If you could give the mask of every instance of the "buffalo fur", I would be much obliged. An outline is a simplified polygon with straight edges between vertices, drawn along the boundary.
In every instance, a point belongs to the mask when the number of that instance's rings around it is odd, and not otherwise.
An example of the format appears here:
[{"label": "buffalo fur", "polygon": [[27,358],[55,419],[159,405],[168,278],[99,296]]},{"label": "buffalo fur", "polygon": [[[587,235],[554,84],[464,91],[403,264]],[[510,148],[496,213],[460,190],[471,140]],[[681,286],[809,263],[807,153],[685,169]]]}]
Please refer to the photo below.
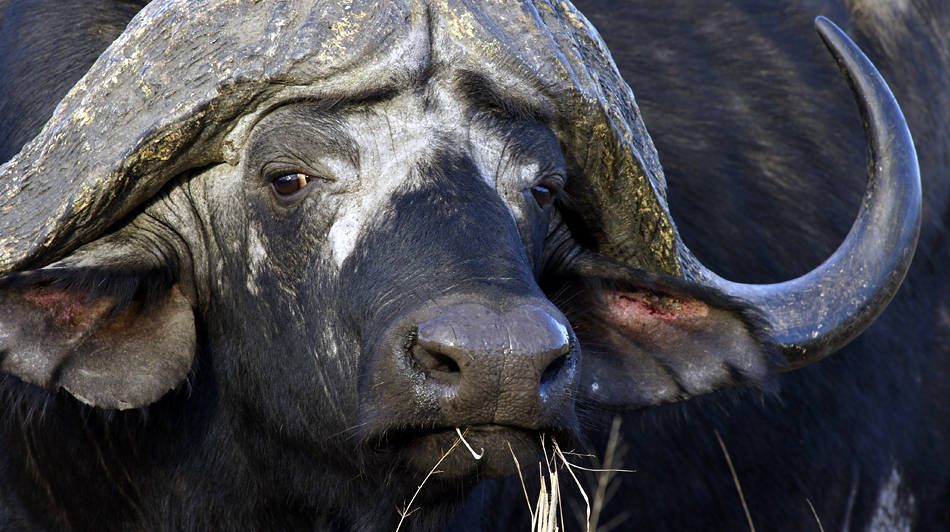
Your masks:
[{"label": "buffalo fur", "polygon": [[[824,530],[950,530],[950,476],[947,373],[948,369],[950,234],[947,226],[950,183],[950,3],[938,1],[881,2],[791,1],[763,2],[740,0],[725,2],[576,0],[575,5],[596,25],[634,94],[665,170],[672,214],[686,243],[707,266],[730,280],[775,283],[812,269],[836,248],[851,225],[865,182],[865,144],[860,118],[846,84],[814,32],[814,17],[824,15],[842,27],[875,63],[901,105],[918,149],[924,201],[924,220],[914,261],[902,288],[884,314],[856,340],[824,361],[778,376],[779,395],[718,402],[707,398],[628,414],[624,417],[626,453],[622,468],[638,472],[619,476],[621,484],[601,522],[626,514],[626,526],[638,530],[743,530],[749,526],[716,433],[720,434],[730,454],[756,530],[818,530],[812,505]],[[902,482],[894,493],[895,518],[888,521],[881,506],[882,489],[896,470]],[[606,437],[592,445],[604,450]]]},{"label": "buffalo fur", "polygon": [[[918,0],[884,13],[885,2],[727,2],[582,0],[576,3],[599,29],[636,97],[665,169],[672,212],[688,246],[712,269],[735,281],[777,281],[808,271],[832,251],[849,228],[864,184],[864,138],[848,89],[811,27],[820,13],[840,24],[870,56],[898,96],[917,142],[926,206],[920,245],[906,282],[889,309],[864,334],[829,359],[768,381],[742,382],[771,392],[722,392],[670,405],[645,407],[622,414],[622,468],[637,472],[621,474],[600,519],[633,530],[742,530],[748,526],[718,435],[730,455],[756,527],[765,530],[816,530],[815,514],[825,530],[863,530],[895,524],[882,519],[881,490],[896,471],[900,480],[893,510],[916,530],[950,529],[948,397],[950,235],[946,226],[950,168],[950,78],[950,7],[946,2]],[[198,351],[188,380],[150,407],[128,411],[105,411],[78,403],[64,391],[52,394],[0,375],[0,530],[88,530],[106,523],[129,523],[128,530],[272,530],[277,522],[296,530],[394,530],[393,501],[409,501],[420,479],[392,456],[388,431],[352,426],[313,445],[313,433],[325,433],[337,418],[356,417],[361,405],[331,392],[337,378],[358,379],[365,368],[343,364],[332,368],[292,368],[282,355],[247,343],[257,335],[283,336],[288,345],[307,345],[315,352],[357,349],[351,338],[379,336],[380,315],[393,315],[400,302],[385,292],[395,284],[430,289],[386,270],[359,271],[359,256],[343,266],[348,283],[312,282],[298,296],[319,302],[348,301],[347,305],[311,322],[319,331],[296,330],[285,310],[298,302],[276,298],[263,308],[250,292],[239,292],[215,324],[197,320]],[[0,160],[10,157],[37,132],[56,103],[134,13],[132,3],[108,2],[101,11],[55,2],[0,1]],[[408,526],[425,531],[454,516],[446,530],[526,530],[527,510],[519,480],[508,478],[467,486],[439,482],[415,504],[425,509]],[[43,273],[47,286],[104,290],[126,302],[156,299],[155,289],[171,282],[166,272],[129,277],[127,272]],[[512,266],[508,273],[530,293],[531,273],[557,260],[573,263],[577,249],[555,246],[548,256],[493,256],[486,239],[484,256]],[[596,280],[561,276],[541,288],[575,322],[589,313],[571,306],[582,286],[617,286],[607,271]],[[577,443],[602,454],[615,411],[581,404]],[[678,289],[695,298],[736,310],[755,337],[769,343],[754,312],[713,294],[665,280],[659,290]],[[485,191],[471,184],[439,189],[460,196],[476,219],[492,224],[501,205],[470,203]],[[446,154],[421,169],[441,179],[464,171],[467,161]],[[416,199],[408,190],[390,205],[397,215],[412,216]],[[228,257],[222,273],[238,278],[245,274],[247,257]],[[411,255],[406,259],[438,276],[438,257]],[[322,395],[315,403],[294,396],[313,378]],[[579,494],[565,491],[568,526],[582,503]],[[436,237],[427,233],[394,235],[396,241],[412,244]],[[276,291],[283,280],[264,277],[259,291]],[[386,242],[365,241],[358,248],[365,254],[385,247]],[[351,336],[333,337],[331,323],[341,324]],[[241,316],[234,309],[261,308],[262,315]],[[281,382],[279,390],[254,389],[261,382]],[[643,278],[638,286],[656,290],[655,279]],[[42,68],[26,76],[17,73],[31,64]],[[28,43],[49,44],[21,55]]]}]

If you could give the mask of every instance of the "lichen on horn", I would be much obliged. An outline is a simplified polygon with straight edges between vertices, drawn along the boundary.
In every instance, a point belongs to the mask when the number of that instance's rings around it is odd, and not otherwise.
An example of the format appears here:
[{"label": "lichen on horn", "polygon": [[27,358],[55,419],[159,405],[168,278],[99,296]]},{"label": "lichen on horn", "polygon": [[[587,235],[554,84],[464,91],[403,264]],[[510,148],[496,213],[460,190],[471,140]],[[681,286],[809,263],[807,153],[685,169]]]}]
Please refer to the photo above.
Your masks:
[{"label": "lichen on horn", "polygon": [[[543,1],[475,6],[461,0],[433,2],[321,2],[314,0],[274,3],[245,0],[155,0],[144,9],[63,100],[41,133],[0,169],[0,274],[47,265],[99,236],[183,171],[217,163],[235,163],[245,134],[265,112],[295,99],[333,98],[348,91],[369,91],[400,80],[411,82],[411,73],[441,58],[505,72],[510,79],[530,80],[531,98],[545,99],[554,111],[545,119],[562,144],[569,174],[566,191],[573,205],[563,213],[576,239],[603,255],[643,270],[690,279],[751,301],[767,315],[792,368],[817,360],[852,339],[880,313],[900,284],[914,249],[920,213],[920,191],[913,145],[896,103],[870,63],[828,21],[818,20],[819,29],[851,79],[869,124],[869,195],[847,242],[825,264],[802,278],[771,286],[729,283],[701,265],[681,242],[667,209],[663,173],[629,87],[624,83],[597,32],[569,3]],[[831,290],[863,278],[861,290]]]},{"label": "lichen on horn", "polygon": [[[308,86],[354,66],[369,48],[388,45],[399,37],[408,12],[404,4],[393,2],[360,11],[359,2],[348,6],[367,15],[358,24],[338,6],[325,6],[314,1],[290,3],[160,0],[146,6],[62,101],[39,135],[0,168],[0,273],[47,264],[94,238],[155,193],[173,177],[189,169],[226,161],[225,139],[243,117],[267,102],[280,89]],[[338,24],[352,23],[354,31],[342,35],[322,18]]]},{"label": "lichen on horn", "polygon": [[[155,0],[144,9],[63,100],[41,133],[0,170],[0,274],[48,264],[101,234],[181,172],[214,163],[235,161],[233,145],[263,112],[294,98],[317,98],[389,80],[395,63],[419,57],[419,48],[467,50],[474,68],[502,68],[536,80],[539,94],[548,94],[558,107],[551,124],[565,146],[574,177],[569,187],[581,206],[579,221],[592,245],[636,267],[676,275],[682,274],[676,234],[666,208],[663,175],[629,89],[622,81],[598,33],[569,3],[544,1],[476,6],[457,0],[437,2],[288,2]],[[604,219],[614,196],[624,212]],[[434,38],[425,28],[432,26],[442,28]]]}]

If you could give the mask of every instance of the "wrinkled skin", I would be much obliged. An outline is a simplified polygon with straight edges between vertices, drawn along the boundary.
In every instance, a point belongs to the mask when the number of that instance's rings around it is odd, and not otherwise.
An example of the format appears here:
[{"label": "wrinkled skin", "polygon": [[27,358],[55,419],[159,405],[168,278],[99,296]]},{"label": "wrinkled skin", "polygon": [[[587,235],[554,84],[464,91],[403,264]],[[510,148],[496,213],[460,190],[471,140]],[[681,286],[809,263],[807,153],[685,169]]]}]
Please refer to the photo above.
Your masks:
[{"label": "wrinkled skin", "polygon": [[[43,529],[308,529],[393,530],[412,499],[408,528],[438,529],[481,479],[514,476],[521,462],[530,477],[551,440],[569,449],[583,445],[582,420],[599,403],[613,407],[668,403],[729,386],[766,386],[776,356],[758,312],[709,288],[621,265],[579,245],[562,217],[571,165],[587,155],[588,143],[569,149],[575,126],[556,114],[570,94],[537,92],[537,75],[500,62],[482,72],[451,31],[455,18],[416,10],[404,38],[368,82],[325,87],[315,96],[261,106],[248,117],[245,136],[229,137],[229,159],[184,171],[103,235],[44,268],[17,270],[2,281],[4,456],[29,458],[4,461],[1,525]],[[436,465],[440,472],[415,499],[414,492]],[[458,445],[462,429],[471,452]]]},{"label": "wrinkled skin", "polygon": [[[161,288],[174,287],[198,312],[199,355],[187,385],[149,407],[147,424],[137,412],[98,413],[63,393],[52,397],[5,377],[3,393],[16,415],[4,418],[8,432],[28,418],[35,432],[3,443],[10,456],[28,449],[43,468],[5,468],[3,476],[35,487],[38,471],[55,492],[82,491],[47,517],[54,528],[68,518],[76,529],[114,515],[117,528],[164,522],[167,529],[255,528],[392,530],[398,518],[392,507],[403,507],[431,464],[432,450],[446,448],[456,438],[438,433],[419,437],[418,427],[433,423],[397,400],[371,399],[379,345],[407,313],[433,314],[421,302],[478,298],[503,312],[530,301],[584,336],[585,324],[570,303],[544,294],[578,294],[582,285],[570,268],[579,248],[566,238],[554,205],[538,200],[532,190],[539,183],[557,189],[567,173],[551,128],[525,116],[503,116],[504,129],[472,117],[482,110],[460,96],[460,72],[442,64],[396,96],[332,110],[304,103],[279,109],[256,125],[239,166],[221,165],[180,177],[121,230],[67,258],[63,265],[91,264],[108,271],[111,256],[141,256],[132,273],[149,273],[153,313],[178,313],[177,299],[161,299]],[[797,396],[805,387],[837,399],[843,370],[828,374],[815,368],[784,378],[782,400],[741,397],[738,403],[708,400],[627,415],[624,440],[632,447],[623,465],[640,473],[622,476],[626,488],[606,517],[627,511],[632,529],[743,528],[742,508],[727,507],[735,496],[731,477],[721,464],[721,452],[709,427],[721,427],[744,480],[765,469],[812,486],[826,442],[798,454],[793,467],[776,467],[788,438],[836,435],[840,420],[820,421],[816,433],[780,426],[799,418],[788,403],[809,402]],[[504,442],[521,442],[518,429],[503,436],[476,434],[470,442],[490,452],[485,463],[459,451],[414,503],[422,509],[408,524],[421,530],[438,525],[457,504],[453,496],[482,476],[510,475],[512,462],[493,460]],[[840,461],[867,485],[854,507],[848,506],[851,472],[826,481],[833,487],[802,489],[819,510],[825,527],[850,523],[858,530],[872,522],[877,493],[900,441],[884,438],[888,445],[859,462]],[[507,530],[525,514],[520,484],[484,481],[449,529],[481,527]],[[769,529],[813,527],[812,517],[803,518],[802,501],[779,506],[763,490],[772,480],[751,481],[756,524]],[[552,425],[567,442],[583,427],[599,452],[610,418],[581,402],[578,421],[564,418]],[[702,254],[733,246],[698,218],[680,221]],[[754,275],[765,248],[757,247],[719,262],[727,273]],[[45,506],[43,489],[35,488],[31,496],[8,503],[0,522],[18,524],[31,507]],[[284,198],[268,180],[287,172],[311,174],[306,186]],[[41,439],[53,431],[77,438],[68,452]],[[106,440],[113,450],[99,465],[76,459],[100,448]],[[845,114],[853,112],[844,86],[830,66],[828,86],[840,86]],[[865,439],[873,419],[838,445],[846,449]],[[726,307],[726,301],[670,283],[683,294]],[[893,374],[874,391],[912,379],[908,370]],[[445,244],[444,233],[465,234],[465,250]],[[671,407],[687,412],[689,423],[665,423]],[[539,450],[533,438],[523,438],[522,462]],[[824,363],[844,366],[857,381],[868,374],[847,361]],[[656,138],[667,132],[675,149],[676,132],[649,124]],[[438,214],[442,226],[406,223]],[[807,268],[797,255],[775,268]],[[680,191],[701,173],[682,170]],[[739,444],[744,430],[768,443]],[[798,174],[794,158],[777,175]],[[860,127],[853,126],[857,156],[861,158]],[[419,143],[434,149],[400,150],[396,146]],[[801,191],[802,200],[791,205],[811,205],[813,196]],[[528,149],[505,150],[512,138]],[[815,236],[817,250],[835,245]],[[860,415],[847,404],[838,416]],[[482,261],[491,262],[493,275],[485,277]],[[75,490],[77,480],[100,489]],[[380,404],[396,404],[395,412],[377,410]],[[682,482],[679,475],[698,475],[695,483]],[[409,427],[387,425],[395,416]],[[939,518],[920,516],[919,523],[934,523]],[[915,490],[918,502],[931,496]],[[756,451],[762,458],[739,460]],[[728,135],[711,136],[728,145]]]},{"label": "wrinkled skin", "polygon": [[[879,320],[851,344],[828,359],[801,370],[779,375],[779,395],[712,401],[708,398],[625,416],[623,441],[628,447],[622,467],[638,473],[619,476],[623,485],[611,501],[602,523],[620,514],[631,530],[749,530],[749,526],[715,431],[720,432],[736,469],[756,530],[818,530],[812,504],[824,530],[949,530],[950,520],[947,412],[948,322],[950,238],[946,224],[950,202],[950,95],[945,88],[950,82],[950,11],[946,2],[724,2],[578,0],[575,4],[598,28],[636,98],[667,175],[671,209],[685,242],[703,262],[727,278],[747,282],[772,282],[805,272],[823,260],[843,238],[857,208],[863,184],[864,139],[846,87],[838,83],[839,74],[810,33],[814,16],[823,15],[837,22],[866,51],[894,91],[911,128],[920,160],[925,211],[920,244],[904,286]],[[606,436],[593,448],[606,449]]]}]

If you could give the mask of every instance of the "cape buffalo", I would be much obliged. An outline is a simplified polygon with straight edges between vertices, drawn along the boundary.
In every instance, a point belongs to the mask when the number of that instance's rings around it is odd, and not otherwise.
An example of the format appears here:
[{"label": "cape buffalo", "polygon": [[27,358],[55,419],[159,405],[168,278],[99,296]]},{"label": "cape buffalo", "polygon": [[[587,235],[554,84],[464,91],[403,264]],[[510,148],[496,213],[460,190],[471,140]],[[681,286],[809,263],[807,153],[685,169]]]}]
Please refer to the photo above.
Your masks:
[{"label": "cape buffalo", "polygon": [[[730,3],[711,9],[683,1],[582,4],[604,37],[568,2],[350,2],[221,0],[83,3],[0,1],[0,274],[0,530],[508,530],[528,527],[541,482],[561,481],[561,527],[584,527],[583,495],[564,485],[569,474],[588,486],[598,524],[633,529],[783,529],[898,529],[947,527],[947,467],[942,464],[943,344],[950,325],[945,295],[947,131],[940,120],[948,62],[945,7]],[[838,21],[884,66],[922,147],[923,215],[916,153],[901,110],[871,63],[828,19],[812,20],[822,13]],[[587,474],[566,466],[571,450],[596,454],[586,463],[637,472]],[[907,52],[934,59],[912,68],[898,64]],[[921,232],[909,289],[899,291]],[[855,341],[896,295],[896,304]]]}]

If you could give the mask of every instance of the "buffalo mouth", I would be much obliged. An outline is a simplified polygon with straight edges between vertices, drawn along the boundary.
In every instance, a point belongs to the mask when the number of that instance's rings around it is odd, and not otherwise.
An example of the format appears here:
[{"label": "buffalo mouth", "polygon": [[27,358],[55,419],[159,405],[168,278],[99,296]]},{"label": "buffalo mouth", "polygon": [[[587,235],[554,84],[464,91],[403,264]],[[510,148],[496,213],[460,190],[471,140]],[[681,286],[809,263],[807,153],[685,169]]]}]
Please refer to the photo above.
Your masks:
[{"label": "buffalo mouth", "polygon": [[477,482],[486,479],[507,477],[519,474],[534,474],[539,465],[554,456],[552,450],[555,443],[562,449],[572,449],[577,439],[572,434],[561,431],[544,432],[506,425],[487,424],[464,427],[441,428],[426,430],[401,430],[388,433],[383,446],[396,452],[400,461],[416,476],[426,477],[435,474],[442,480]]}]

